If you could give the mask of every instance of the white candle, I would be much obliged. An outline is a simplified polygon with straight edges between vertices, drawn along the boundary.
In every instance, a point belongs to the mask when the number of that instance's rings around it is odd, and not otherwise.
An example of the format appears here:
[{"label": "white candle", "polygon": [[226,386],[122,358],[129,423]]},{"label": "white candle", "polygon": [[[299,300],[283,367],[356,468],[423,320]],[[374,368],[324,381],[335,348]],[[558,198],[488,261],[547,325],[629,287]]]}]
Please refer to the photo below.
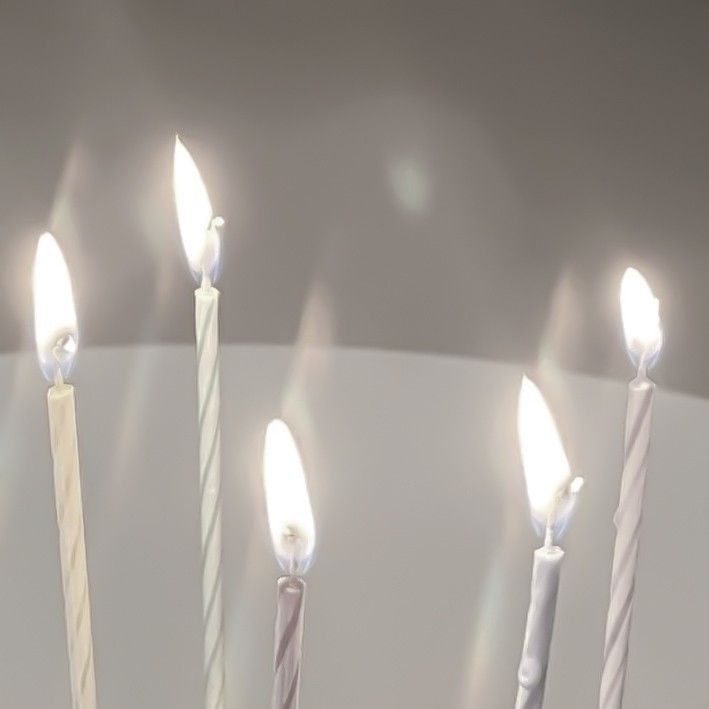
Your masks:
[{"label": "white candle", "polygon": [[571,478],[570,467],[552,416],[539,390],[528,378],[524,376],[520,392],[518,416],[519,439],[532,519],[536,530],[545,537],[544,545],[535,551],[531,585],[530,600],[522,653],[518,674],[518,690],[515,709],[541,709],[543,702],[549,654],[554,622],[561,564],[565,552],[554,544],[564,531],[573,511],[577,495],[583,483],[581,478]]},{"label": "white candle", "polygon": [[544,693],[550,643],[553,631],[561,564],[565,552],[557,546],[535,549],[532,575],[530,601],[527,618],[522,656],[518,672],[519,687],[515,705],[517,709],[541,707]]},{"label": "white candle", "polygon": [[303,578],[312,561],[315,543],[315,525],[300,454],[288,426],[283,421],[276,419],[269,424],[266,433],[264,452],[264,484],[270,533],[275,554],[279,564],[285,573],[278,581],[277,608],[274,649],[274,679],[271,704],[272,709],[298,709],[301,668],[304,606],[306,584]]},{"label": "white candle", "polygon": [[72,366],[78,340],[78,332],[69,273],[61,252],[53,237],[46,232],[39,238],[33,272],[33,284],[36,340],[40,365],[47,379],[55,384],[49,388],[47,397],[56,507],[58,526],[71,690],[74,709],[92,709],[96,707],[96,697],[89,586],[86,556],[75,408],[74,388],[63,382]]},{"label": "white candle", "polygon": [[220,709],[224,708],[225,677],[222,598],[221,534],[220,413],[219,350],[218,312],[219,292],[211,285],[218,273],[220,250],[219,228],[223,225],[223,219],[214,216],[207,192],[196,165],[181,141],[177,137],[174,155],[174,187],[179,226],[185,251],[192,273],[200,284],[195,293],[195,320],[197,363],[199,450],[199,473],[201,504],[202,580],[204,641],[205,704],[207,709]]},{"label": "white candle", "polygon": [[619,505],[613,520],[617,529],[612,570],[610,600],[607,618],[599,705],[600,709],[619,709],[622,705],[627,666],[627,662],[643,501],[650,439],[651,422],[655,385],[647,376],[647,371],[659,354],[662,344],[662,334],[659,317],[659,304],[642,275],[636,269],[628,269],[624,275],[621,286],[621,307],[627,347],[638,370],[637,377],[629,383],[626,419],[624,460]]}]

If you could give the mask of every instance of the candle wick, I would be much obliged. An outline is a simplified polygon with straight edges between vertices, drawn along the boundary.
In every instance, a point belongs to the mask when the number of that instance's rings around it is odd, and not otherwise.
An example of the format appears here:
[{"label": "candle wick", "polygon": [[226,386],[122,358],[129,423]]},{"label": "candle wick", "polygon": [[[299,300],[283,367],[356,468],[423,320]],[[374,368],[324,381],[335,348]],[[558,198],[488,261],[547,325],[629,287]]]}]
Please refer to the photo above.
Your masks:
[{"label": "candle wick", "polygon": [[576,477],[571,480],[563,484],[558,490],[554,498],[553,503],[547,517],[544,542],[544,547],[548,550],[555,546],[554,541],[554,534],[563,532],[563,525],[559,528],[557,523],[561,520],[567,519],[572,512],[575,505],[577,496],[583,486],[584,482],[583,478]]},{"label": "candle wick", "polygon": [[54,377],[54,386],[62,386],[64,383],[64,378],[61,365],[62,361],[62,352],[64,348],[65,338],[61,338],[56,344],[52,350],[52,354],[55,360]]},{"label": "candle wick", "polygon": [[[210,270],[205,263],[211,260],[212,264],[211,270],[214,271],[219,257],[219,253],[220,231],[226,222],[221,216],[215,216],[211,220],[207,228],[204,252],[203,256],[202,277],[201,286],[203,290],[208,290],[212,285],[212,280],[210,274]],[[211,275],[215,275],[213,271]]]},{"label": "candle wick", "polygon": [[554,546],[553,529],[553,520],[551,514],[548,519],[545,532],[545,536],[544,545],[545,549],[550,550]]},{"label": "candle wick", "polygon": [[300,540],[296,531],[289,526],[284,531],[284,541],[289,548],[288,573],[291,576],[298,576],[297,546]]},{"label": "candle wick", "polygon": [[295,557],[295,555],[292,555],[290,561],[289,569],[289,573],[291,576],[295,576],[297,571],[297,563]]},{"label": "candle wick", "polygon": [[643,353],[640,358],[638,364],[638,378],[645,379],[647,378],[647,352],[643,350]]}]

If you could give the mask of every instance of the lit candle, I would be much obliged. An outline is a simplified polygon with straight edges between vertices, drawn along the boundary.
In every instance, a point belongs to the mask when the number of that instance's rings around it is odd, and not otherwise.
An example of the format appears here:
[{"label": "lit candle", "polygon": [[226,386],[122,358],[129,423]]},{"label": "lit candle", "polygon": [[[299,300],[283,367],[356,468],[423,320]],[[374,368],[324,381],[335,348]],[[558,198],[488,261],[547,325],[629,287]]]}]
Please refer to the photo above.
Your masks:
[{"label": "lit candle", "polygon": [[72,367],[78,343],[78,330],[70,277],[64,258],[55,240],[49,233],[44,233],[38,241],[33,271],[34,316],[37,351],[41,368],[48,381],[54,384],[49,388],[47,398],[56,508],[57,516],[71,689],[74,709],[92,709],[96,707],[96,697],[88,573],[87,569],[75,407],[74,388],[65,382]]},{"label": "lit candle", "polygon": [[629,383],[626,416],[624,460],[619,505],[613,520],[617,529],[613,561],[609,610],[607,616],[603,664],[599,705],[600,709],[620,709],[622,702],[627,667],[628,647],[633,601],[643,500],[649,448],[652,411],[655,386],[646,373],[659,356],[662,345],[662,334],[659,313],[659,304],[646,281],[636,269],[628,268],[622,280],[620,293],[621,311],[627,348],[633,362],[637,367],[637,377]]},{"label": "lit candle", "polygon": [[525,375],[521,385],[518,414],[519,439],[533,525],[539,534],[544,537],[544,545],[535,551],[532,575],[530,600],[521,661],[518,673],[518,690],[515,709],[538,709],[542,706],[555,613],[560,571],[564,551],[554,543],[564,532],[574,509],[577,495],[583,484],[583,478],[571,478],[569,464],[553,418],[538,388]]},{"label": "lit candle", "polygon": [[219,230],[224,224],[223,219],[214,216],[205,185],[191,156],[178,137],[175,142],[174,159],[174,190],[178,221],[183,245],[192,274],[200,285],[195,292],[195,318],[197,365],[199,447],[199,472],[201,503],[202,584],[204,636],[204,668],[206,709],[222,709],[224,705],[225,679],[223,632],[221,545],[220,403],[218,306],[219,292],[212,284],[218,275],[221,248]]},{"label": "lit candle", "polygon": [[278,563],[286,574],[278,579],[274,655],[274,679],[271,709],[297,709],[299,704],[299,691],[301,667],[304,605],[306,584],[303,578],[312,561],[315,543],[315,526],[300,454],[288,426],[281,420],[275,419],[268,426],[265,439],[263,472],[269,525],[273,547]]}]

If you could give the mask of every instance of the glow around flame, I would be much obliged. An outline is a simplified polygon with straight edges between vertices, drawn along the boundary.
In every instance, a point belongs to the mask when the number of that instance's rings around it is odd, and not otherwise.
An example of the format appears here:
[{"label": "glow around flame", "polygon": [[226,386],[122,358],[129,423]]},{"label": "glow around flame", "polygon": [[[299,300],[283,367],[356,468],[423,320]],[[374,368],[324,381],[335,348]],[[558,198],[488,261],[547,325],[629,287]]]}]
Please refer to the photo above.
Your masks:
[{"label": "glow around flame", "polygon": [[639,271],[633,268],[628,268],[625,272],[621,282],[620,295],[620,302],[626,345],[633,361],[638,366],[649,367],[654,363],[661,350],[663,338],[659,313],[659,301],[654,295],[648,283]]},{"label": "glow around flame", "polygon": [[569,464],[553,417],[538,387],[525,375],[522,381],[519,398],[518,417],[519,442],[526,481],[531,514],[535,527],[540,535],[550,523],[555,534],[561,534],[573,510],[573,500],[584,482],[579,478],[572,481]]},{"label": "glow around flame", "polygon": [[37,352],[42,372],[49,382],[54,382],[58,368],[63,377],[67,377],[73,364],[78,342],[78,328],[70,275],[62,253],[54,237],[48,233],[43,233],[39,239],[37,246],[33,270],[33,290],[35,333]]},{"label": "glow around flame", "polygon": [[173,184],[178,223],[186,256],[191,270],[197,281],[201,281],[205,274],[213,282],[217,278],[221,249],[220,238],[216,228],[223,224],[222,220],[214,217],[213,211],[207,191],[199,171],[191,155],[178,136],[176,136],[174,152],[174,161]]},{"label": "glow around flame", "polygon": [[280,565],[286,573],[305,574],[312,560],[315,543],[315,525],[300,453],[289,428],[283,420],[275,419],[268,424],[265,440],[263,471],[269,525],[274,551]]}]

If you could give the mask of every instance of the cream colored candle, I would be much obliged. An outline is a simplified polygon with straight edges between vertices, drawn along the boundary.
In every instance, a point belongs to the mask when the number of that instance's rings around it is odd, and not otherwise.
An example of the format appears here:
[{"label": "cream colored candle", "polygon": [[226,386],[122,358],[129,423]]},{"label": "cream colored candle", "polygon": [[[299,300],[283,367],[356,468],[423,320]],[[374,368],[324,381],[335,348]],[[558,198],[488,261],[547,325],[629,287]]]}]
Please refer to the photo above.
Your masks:
[{"label": "cream colored candle", "polygon": [[662,344],[662,334],[659,317],[659,304],[642,275],[636,269],[628,269],[624,275],[621,287],[621,307],[627,348],[638,369],[637,377],[629,383],[626,416],[624,458],[619,505],[613,520],[617,529],[612,568],[610,599],[607,617],[599,705],[600,709],[618,709],[622,706],[626,675],[642,515],[643,500],[647,471],[655,384],[647,377],[647,371],[659,354]]},{"label": "cream colored candle", "polygon": [[523,647],[518,673],[518,688],[515,709],[542,709],[544,696],[548,663],[555,616],[561,566],[565,552],[554,543],[563,533],[575,506],[576,497],[583,484],[582,478],[571,478],[569,464],[553,418],[539,390],[528,378],[524,376],[520,392],[518,418],[519,437],[532,519],[536,530],[544,536],[544,545],[535,551],[529,603]]},{"label": "cream colored candle", "polygon": [[69,273],[58,245],[51,235],[45,233],[39,240],[34,266],[33,281],[37,350],[43,372],[54,385],[50,387],[47,398],[57,517],[71,687],[74,709],[92,709],[96,707],[96,695],[88,572],[86,558],[74,391],[64,380],[72,365],[77,343],[77,328]]},{"label": "cream colored candle", "polygon": [[300,453],[288,427],[282,420],[275,419],[267,427],[264,452],[264,485],[271,538],[277,561],[286,574],[278,580],[277,608],[275,628],[274,659],[274,678],[271,702],[271,709],[298,709],[301,671],[305,596],[306,586],[303,577],[312,562],[315,543],[315,525]]},{"label": "cream colored candle", "polygon": [[201,285],[195,292],[195,322],[197,361],[200,508],[201,526],[205,701],[206,709],[222,709],[225,705],[225,670],[223,629],[221,548],[222,544],[220,444],[219,329],[218,323],[219,293],[212,285],[218,272],[221,243],[218,231],[224,220],[214,216],[207,192],[196,165],[181,141],[176,138],[174,158],[174,185],[176,206],[182,242],[192,273]]}]

